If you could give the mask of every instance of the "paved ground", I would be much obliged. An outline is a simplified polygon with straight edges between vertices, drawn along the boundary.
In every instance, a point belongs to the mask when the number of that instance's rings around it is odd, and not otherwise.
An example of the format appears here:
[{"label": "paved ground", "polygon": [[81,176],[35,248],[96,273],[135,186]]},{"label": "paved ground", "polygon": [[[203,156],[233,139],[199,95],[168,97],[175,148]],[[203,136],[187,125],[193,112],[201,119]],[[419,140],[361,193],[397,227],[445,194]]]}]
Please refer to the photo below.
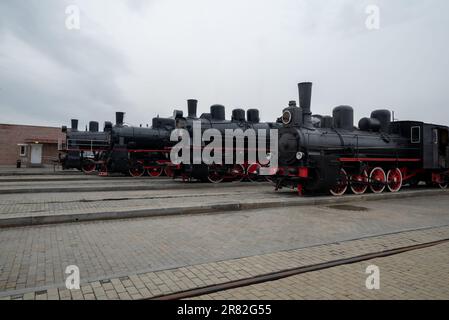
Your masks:
[{"label": "paved ground", "polygon": [[[114,219],[122,217],[146,217],[155,215],[197,213],[213,210],[228,211],[232,210],[305,205],[312,205],[317,202],[325,203],[358,199],[363,200],[377,199],[382,196],[395,197],[399,194],[366,195],[362,197],[349,195],[343,198],[327,197],[298,197],[295,192],[284,190],[280,192],[274,192],[271,183],[227,183],[215,185],[200,183],[185,183],[164,179],[154,179],[110,178],[104,179],[96,177],[84,180],[68,181],[61,179],[53,179],[49,181],[13,181],[0,183],[0,226],[23,226],[57,222],[88,221],[103,219]],[[425,191],[427,196],[448,193],[438,189],[430,190],[406,191],[399,195],[411,197],[415,194],[422,195]],[[9,193],[18,188],[29,191],[25,193]],[[77,192],[66,192],[67,188],[76,188]],[[46,192],[49,188],[57,192]],[[103,191],[104,187],[113,191]]]},{"label": "paved ground", "polygon": [[[90,186],[100,186],[103,184],[108,183],[115,184],[122,183],[126,185],[137,184],[142,184],[142,185],[155,183],[158,184],[164,183],[164,184],[177,182],[180,183],[180,181],[172,181],[172,179],[165,177],[154,178],[146,177],[137,178],[125,177],[105,177],[82,175],[57,175],[51,176],[45,175],[41,175],[37,177],[23,176],[19,176],[11,178],[11,176],[6,176],[0,177],[0,190],[14,189],[19,187],[36,188],[58,187],[71,186],[85,186],[86,190]],[[71,179],[77,179],[75,180],[69,180]]]},{"label": "paved ground", "polygon": [[[436,227],[422,230],[410,231],[304,248],[277,252],[222,261],[218,261],[153,272],[135,273],[124,276],[94,281],[83,281],[80,290],[69,290],[62,286],[51,286],[44,288],[4,292],[1,299],[34,299],[38,300],[49,299],[135,299],[152,298],[167,294],[245,279],[293,268],[308,266],[326,262],[415,245],[427,243],[443,239],[449,239],[449,227]],[[381,268],[381,290],[391,285],[396,295],[406,292],[415,297],[431,297],[435,290],[435,298],[445,298],[446,279],[447,267],[443,270],[447,256],[446,247],[439,246],[442,253],[436,259],[433,253],[426,256],[430,258],[427,262],[428,267],[424,266],[415,269],[413,261],[408,262],[408,268],[403,269],[407,259],[402,258],[401,263],[391,264],[390,269],[385,265],[379,264]],[[337,291],[331,288],[336,286],[328,276],[325,281],[315,282],[307,287],[315,298],[339,298],[347,290],[344,282],[348,281],[359,297],[367,294],[364,285],[366,278],[351,282],[345,277],[338,277],[338,273],[331,269],[330,271],[337,281]],[[294,289],[282,287],[273,291],[273,296],[288,298],[287,293],[292,294]],[[248,296],[232,293],[237,298],[251,298],[251,294],[263,296],[261,291],[253,289]],[[410,283],[403,281],[397,271],[403,274],[406,280],[421,275]],[[348,277],[360,277],[356,270],[355,274],[351,271]],[[387,271],[393,269],[395,276],[389,276]],[[320,277],[315,274],[310,277],[316,280]],[[224,298],[229,298],[229,294],[224,293]],[[419,253],[425,255],[427,250]],[[211,296],[198,297],[203,299]],[[396,285],[399,281],[402,286]],[[282,291],[282,296],[277,292]]]},{"label": "paved ground", "polygon": [[[219,205],[233,203],[254,205],[257,209],[222,212],[212,211],[207,214],[185,215],[8,228],[0,228],[0,297],[39,299],[104,299],[108,298],[137,299],[253,276],[287,268],[383,250],[387,248],[449,238],[449,193],[443,192],[433,196],[415,197],[413,192],[403,193],[409,197],[369,201],[367,197],[348,197],[351,203],[325,204],[326,198],[316,198],[317,205],[304,205],[308,198],[298,198],[294,193],[287,191],[275,193],[269,184],[234,183],[218,185],[202,184],[185,184],[164,179],[100,178],[75,174],[53,175],[46,171],[36,171],[30,175],[9,174],[0,168],[0,214],[0,221],[10,218],[87,214],[109,211],[122,215],[129,210],[188,207],[197,204]],[[411,262],[405,270],[392,274],[389,270],[400,269],[396,260],[380,260],[391,288],[375,297],[394,297],[395,289],[414,277],[430,284],[431,291],[418,287],[413,297],[431,297],[429,292],[434,291],[436,298],[445,298],[446,291],[434,287],[435,278],[445,274],[437,272],[438,267],[448,263],[435,248],[420,252],[427,257],[414,269],[414,256],[401,259]],[[348,281],[348,287],[336,292],[334,287],[324,286],[322,282],[310,283],[310,292],[306,294],[298,288],[305,280],[293,276],[291,281],[281,280],[276,286],[280,291],[270,290],[265,287],[251,287],[223,293],[225,298],[240,297],[254,298],[251,293],[274,298],[286,297],[286,291],[292,298],[329,297],[322,292],[332,291],[339,299],[352,292],[354,298],[359,297],[353,287],[360,284],[354,270],[361,270],[361,266],[352,265],[353,269],[342,268],[335,271]],[[64,272],[67,265],[77,265],[81,271],[82,290],[70,291],[62,289],[66,276]],[[113,188],[120,185],[122,191],[97,191],[103,185]],[[79,192],[60,192],[67,185],[74,185]],[[25,193],[1,194],[19,189],[32,191]],[[439,246],[441,252],[448,253],[447,246]],[[277,203],[277,208],[267,207],[273,202]],[[48,188],[59,192],[42,192]]]},{"label": "paved ground", "polygon": [[[260,284],[229,290],[198,297],[200,299],[236,300],[241,299],[257,300],[261,299],[268,300],[338,299],[342,300],[351,299],[380,299],[397,300],[412,299],[449,300],[449,244],[442,244],[433,247],[404,253],[393,256],[371,260],[359,263],[345,265],[319,271],[307,273]],[[379,268],[379,289],[367,289],[366,284],[367,277],[371,275],[372,270],[367,273],[367,268],[374,265]]]},{"label": "paved ground", "polygon": [[63,180],[67,181],[74,180],[80,180],[101,179],[97,176],[93,176],[78,174],[72,173],[74,174],[66,174],[62,175],[62,174],[53,175],[47,174],[25,175],[0,175],[0,183],[9,182],[40,181],[54,181]]},{"label": "paved ground", "polygon": [[52,175],[57,174],[72,174],[81,173],[77,170],[62,170],[60,166],[55,167],[52,165],[36,168],[31,168],[25,167],[17,168],[14,166],[0,166],[0,177],[5,175],[9,176],[24,175],[39,175],[48,174]]},{"label": "paved ground", "polygon": [[165,269],[299,248],[407,230],[436,226],[449,225],[449,216],[447,212],[449,196],[438,197],[352,203],[350,208],[335,208],[327,206],[268,209],[206,215],[159,217],[129,220],[66,224],[49,226],[16,228],[0,230],[0,242],[2,246],[0,253],[0,290],[9,290],[50,285],[63,282],[65,266],[72,264],[79,265],[85,278],[92,279],[139,272]]},{"label": "paved ground", "polygon": [[[236,184],[219,186],[201,185],[197,188],[178,182],[172,182],[168,183],[172,190],[166,190],[167,182],[163,182],[160,187],[153,190],[137,191],[118,191],[100,192],[50,193],[0,194],[0,219],[31,216],[50,215],[78,214],[100,212],[120,212],[141,209],[191,206],[203,203],[212,204],[221,204],[238,201],[253,202],[257,200],[278,200],[278,196],[270,185]],[[120,182],[122,188],[126,185]],[[157,182],[151,185],[156,186]],[[207,196],[207,201],[203,200]]]},{"label": "paved ground", "polygon": [[[63,179],[54,179],[51,181],[24,181],[2,182],[0,185],[0,194],[12,194],[24,193],[61,192],[71,192],[75,191],[79,192],[114,191],[138,190],[167,188],[172,187],[176,187],[182,184],[180,181],[174,181],[170,179],[157,179],[147,178],[133,179],[125,177],[119,178],[102,178],[84,180],[66,181]],[[201,187],[203,184],[197,184],[196,187]]]},{"label": "paved ground", "polygon": [[[187,189],[200,189],[211,188],[213,189],[237,186],[251,186],[256,184],[249,182],[234,182],[224,183],[217,185],[198,182],[184,182],[163,177],[157,178],[144,177],[140,178],[120,177],[105,177],[107,178],[96,177],[86,178],[85,176],[81,176],[74,178],[71,174],[69,180],[62,178],[42,179],[41,176],[37,179],[31,178],[13,179],[9,176],[0,181],[0,195],[5,194],[49,193],[78,192],[99,192],[130,191],[159,190],[163,189],[167,190],[184,188]],[[258,184],[261,185],[272,186],[267,182]]]}]

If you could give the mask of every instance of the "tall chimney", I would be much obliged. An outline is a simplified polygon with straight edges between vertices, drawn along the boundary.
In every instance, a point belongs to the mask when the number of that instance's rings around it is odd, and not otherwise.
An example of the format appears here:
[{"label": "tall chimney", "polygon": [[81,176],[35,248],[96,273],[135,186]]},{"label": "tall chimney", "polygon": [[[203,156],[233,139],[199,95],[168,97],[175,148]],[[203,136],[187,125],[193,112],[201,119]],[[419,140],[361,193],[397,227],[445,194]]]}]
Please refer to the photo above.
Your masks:
[{"label": "tall chimney", "polygon": [[124,114],[126,113],[122,112],[116,112],[116,126],[123,126],[124,122]]},{"label": "tall chimney", "polygon": [[89,124],[89,132],[98,132],[99,130],[99,123],[95,121],[90,121]]},{"label": "tall chimney", "polygon": [[78,119],[71,119],[71,127],[72,131],[77,131],[78,129]]},{"label": "tall chimney", "polygon": [[188,107],[188,117],[191,118],[197,118],[197,105],[198,101],[193,99],[189,99],[188,101],[187,99]]},{"label": "tall chimney", "polygon": [[313,83],[309,82],[298,83],[299,99],[299,104],[302,109],[303,117],[303,125],[306,127],[313,127],[312,121],[311,102],[311,98],[312,84]]}]

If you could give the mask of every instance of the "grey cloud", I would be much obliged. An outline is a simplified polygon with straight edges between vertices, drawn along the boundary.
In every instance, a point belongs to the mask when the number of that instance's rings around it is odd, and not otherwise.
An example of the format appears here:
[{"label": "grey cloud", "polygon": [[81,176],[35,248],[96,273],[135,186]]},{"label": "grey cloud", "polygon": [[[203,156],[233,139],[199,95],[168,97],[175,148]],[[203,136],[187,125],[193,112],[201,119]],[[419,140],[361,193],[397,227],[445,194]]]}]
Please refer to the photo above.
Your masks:
[{"label": "grey cloud", "polygon": [[[49,70],[40,70],[40,74],[35,78],[26,77],[27,69],[20,72],[1,73],[0,80],[3,87],[0,105],[4,108],[12,109],[16,113],[23,113],[34,116],[37,122],[43,123],[49,121],[53,124],[60,122],[66,122],[68,117],[80,115],[82,117],[104,117],[101,111],[108,112],[111,106],[129,104],[122,95],[115,81],[116,77],[126,72],[126,64],[119,49],[112,47],[100,37],[94,38],[82,28],[78,31],[69,31],[65,26],[66,15],[65,10],[66,6],[74,3],[67,1],[7,1],[0,2],[0,11],[2,16],[0,30],[4,44],[7,38],[20,41],[36,53],[33,58],[51,61],[53,69]],[[22,52],[14,52],[14,48],[3,54],[3,61],[13,60],[20,64],[22,59],[26,59]],[[82,26],[90,23],[88,17],[82,12]],[[55,79],[51,76],[51,72],[59,72],[60,78]],[[33,73],[33,69],[28,72]]]},{"label": "grey cloud", "polygon": [[[185,99],[199,98],[199,112],[206,112],[210,104],[221,103],[227,105],[227,115],[235,107],[260,107],[263,120],[274,120],[288,101],[297,98],[296,82],[314,81],[313,110],[318,113],[329,113],[337,104],[350,104],[356,109],[356,118],[368,115],[373,108],[392,108],[399,118],[449,123],[446,111],[449,99],[446,93],[449,73],[447,34],[449,22],[445,15],[449,9],[447,0],[280,0],[214,1],[210,0],[146,1],[141,0],[117,1],[74,1],[82,10],[82,31],[69,33],[64,27],[65,6],[73,1],[7,1],[0,2],[0,106],[8,121],[38,121],[44,123],[66,123],[71,116],[78,116],[82,121],[111,119],[118,108],[126,112],[129,123],[148,123],[155,114],[169,115],[174,107],[185,108]],[[381,10],[381,30],[370,31],[365,28],[366,5],[377,4]],[[27,46],[36,51],[36,58],[21,64],[15,56],[26,59],[22,46]],[[24,71],[25,65],[32,74]]]}]

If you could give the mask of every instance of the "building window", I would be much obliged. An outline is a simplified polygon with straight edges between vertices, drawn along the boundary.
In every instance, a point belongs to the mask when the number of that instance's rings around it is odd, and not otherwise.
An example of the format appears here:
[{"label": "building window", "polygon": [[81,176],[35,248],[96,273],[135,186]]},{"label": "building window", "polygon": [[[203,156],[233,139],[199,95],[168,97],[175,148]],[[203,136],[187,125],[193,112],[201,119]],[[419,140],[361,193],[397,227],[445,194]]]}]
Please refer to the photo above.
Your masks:
[{"label": "building window", "polygon": [[19,145],[20,149],[20,156],[24,157],[25,155],[26,157],[26,151],[27,151],[26,149],[26,145]]},{"label": "building window", "polygon": [[414,143],[420,143],[421,141],[420,127],[416,126],[411,128],[411,142]]}]

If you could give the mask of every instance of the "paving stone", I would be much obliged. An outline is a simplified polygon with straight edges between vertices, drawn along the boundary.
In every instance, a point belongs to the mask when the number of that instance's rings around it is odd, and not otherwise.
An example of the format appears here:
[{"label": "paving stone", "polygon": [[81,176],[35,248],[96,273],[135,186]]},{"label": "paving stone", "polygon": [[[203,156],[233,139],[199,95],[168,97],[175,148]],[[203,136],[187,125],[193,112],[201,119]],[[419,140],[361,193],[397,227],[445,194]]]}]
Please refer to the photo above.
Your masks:
[{"label": "paving stone", "polygon": [[[366,300],[386,299],[391,300],[415,299],[449,300],[449,268],[449,244],[445,243],[428,248],[421,249],[383,258],[374,259],[370,261],[341,266],[289,277],[274,281],[267,285],[263,283],[214,293],[194,298],[199,300],[207,298],[224,300],[245,299],[253,300],[262,299],[276,300],[281,299],[293,300],[302,299],[318,299],[325,300],[330,299],[345,300],[349,299]],[[365,285],[367,275],[365,271],[367,266],[372,264],[380,267],[380,280],[381,286],[379,290],[368,290]],[[422,289],[422,284],[426,285],[427,289]]]},{"label": "paving stone", "polygon": [[[64,282],[66,265],[78,264],[83,279],[95,279],[88,283],[83,283],[81,291],[74,290],[71,294],[73,299],[84,299],[87,294],[96,293],[95,288],[102,288],[108,298],[122,293],[122,298],[133,298],[126,295],[128,287],[136,295],[146,287],[150,293],[157,295],[206,285],[234,280],[283,269],[402,246],[449,237],[448,228],[437,226],[449,222],[447,213],[448,197],[435,197],[431,199],[399,199],[392,202],[355,202],[369,210],[363,214],[332,209],[325,206],[260,210],[212,215],[144,219],[46,226],[26,228],[14,228],[1,230],[0,275],[1,295],[22,285],[25,278],[30,289],[42,285],[56,285]],[[415,228],[424,224],[437,227],[415,231],[394,233],[405,229]],[[48,291],[44,297],[50,299],[55,296]],[[115,277],[114,274],[128,274],[128,277]],[[154,271],[170,267],[169,271]],[[95,281],[110,275],[110,279]],[[59,291],[61,299],[68,298]],[[369,238],[360,237],[371,234]],[[389,230],[393,233],[385,235]]]}]

